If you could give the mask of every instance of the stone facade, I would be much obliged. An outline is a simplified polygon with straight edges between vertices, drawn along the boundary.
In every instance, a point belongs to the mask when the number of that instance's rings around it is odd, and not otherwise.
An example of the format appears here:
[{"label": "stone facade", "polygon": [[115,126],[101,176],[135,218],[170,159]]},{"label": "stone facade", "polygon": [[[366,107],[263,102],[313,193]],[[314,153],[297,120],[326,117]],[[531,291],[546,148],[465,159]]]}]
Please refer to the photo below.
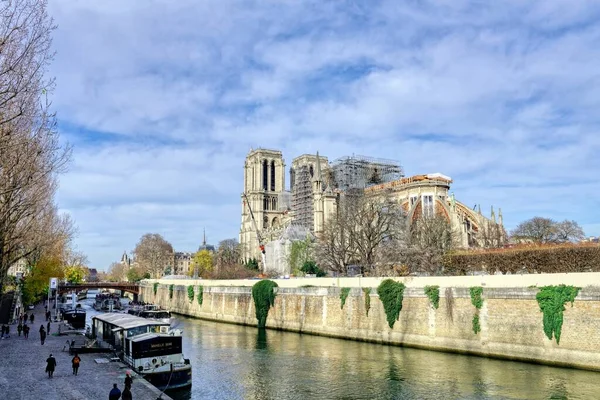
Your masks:
[{"label": "stone facade", "polygon": [[[242,258],[246,260],[252,258],[261,259],[259,236],[265,246],[272,241],[280,241],[285,228],[291,224],[299,225],[309,230],[312,235],[317,236],[321,234],[328,219],[335,215],[339,201],[344,194],[335,178],[335,172],[327,157],[305,154],[295,158],[290,169],[290,191],[285,191],[285,163],[281,152],[276,150],[257,149],[250,152],[246,158],[244,169],[244,191],[242,195],[242,216],[239,240],[242,247]],[[450,188],[453,179],[439,173],[402,178],[378,184],[362,183],[361,189],[369,196],[389,196],[403,206],[410,223],[422,216],[441,215],[449,221],[455,234],[456,245],[463,248],[497,246],[504,244],[507,236],[503,226],[502,212],[498,209],[498,219],[493,208],[489,217],[483,215],[480,208],[475,210],[456,200]],[[359,159],[356,166],[372,168],[377,173],[378,164]],[[277,264],[265,269],[291,273],[287,267]],[[291,194],[291,203],[284,202]],[[349,163],[355,162],[350,158]]]},{"label": "stone facade", "polygon": [[[481,332],[475,334],[472,329],[472,320],[475,310],[470,298],[468,285],[479,277],[458,277],[447,281],[460,283],[458,287],[440,286],[440,300],[438,310],[432,307],[420,283],[438,283],[437,278],[418,278],[420,287],[407,283],[400,317],[392,329],[388,325],[383,306],[377,295],[376,287],[371,287],[369,315],[365,308],[365,294],[360,286],[352,288],[342,310],[340,300],[340,287],[279,287],[274,306],[269,313],[266,327],[277,329],[364,341],[478,355],[595,370],[600,370],[600,339],[596,333],[600,326],[600,287],[588,286],[581,290],[572,307],[567,303],[560,344],[548,339],[543,332],[543,317],[535,297],[538,289],[525,286],[530,280],[524,279],[522,285],[507,287],[501,281],[499,287],[483,287],[483,306],[480,311]],[[231,286],[210,286],[219,282],[193,281],[173,281],[175,285],[173,299],[169,299],[169,284],[160,284],[155,297],[151,282],[142,287],[142,300],[157,303],[177,313],[209,320],[248,325],[256,325],[254,305],[251,295],[251,287]],[[199,305],[196,298],[192,301],[187,298],[187,284],[193,285],[197,294],[199,285],[203,285],[203,304]],[[490,281],[506,278],[491,276]],[[516,277],[505,277],[513,283]],[[446,294],[446,288],[451,294],[450,298]],[[573,279],[566,276],[566,283]]]},{"label": "stone facade", "polygon": [[23,277],[27,272],[27,262],[25,258],[21,258],[10,266],[7,272],[7,275],[10,276],[19,277]]}]

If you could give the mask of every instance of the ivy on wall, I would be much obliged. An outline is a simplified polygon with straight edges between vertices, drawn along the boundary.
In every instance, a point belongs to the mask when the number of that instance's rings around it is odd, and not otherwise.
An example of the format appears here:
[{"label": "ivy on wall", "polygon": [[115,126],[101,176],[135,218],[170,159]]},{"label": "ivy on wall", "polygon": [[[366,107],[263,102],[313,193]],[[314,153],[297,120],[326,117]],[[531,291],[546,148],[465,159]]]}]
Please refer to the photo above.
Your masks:
[{"label": "ivy on wall", "polygon": [[476,309],[475,313],[472,320],[472,329],[475,334],[478,334],[481,330],[479,314],[479,310],[483,307],[483,300],[482,296],[483,292],[483,288],[479,286],[475,286],[470,288],[470,292],[471,302]]},{"label": "ivy on wall", "polygon": [[540,309],[543,314],[543,329],[546,336],[552,341],[553,335],[559,345],[563,321],[563,314],[565,310],[565,303],[570,302],[573,307],[574,299],[578,294],[581,288],[572,286],[560,285],[556,286],[542,286],[536,296]]},{"label": "ivy on wall", "polygon": [[201,285],[198,286],[198,290],[197,301],[200,306],[201,305],[203,304],[203,286]]},{"label": "ivy on wall", "polygon": [[361,289],[363,290],[365,297],[365,305],[366,315],[368,316],[370,308],[370,300],[371,302],[370,296],[371,292],[371,288],[365,288]]},{"label": "ivy on wall", "polygon": [[156,282],[153,285],[153,291],[155,296],[157,295],[157,291],[159,284],[160,283]]},{"label": "ivy on wall", "polygon": [[391,279],[386,279],[381,282],[377,289],[377,292],[381,301],[382,301],[387,318],[388,325],[393,328],[394,324],[399,318],[400,312],[402,308],[403,294],[405,287],[403,283],[395,281]]},{"label": "ivy on wall", "polygon": [[254,300],[257,322],[258,320],[258,328],[265,328],[268,314],[270,307],[273,306],[276,295],[273,289],[278,286],[276,282],[269,280],[261,280],[252,287],[252,296]]},{"label": "ivy on wall", "polygon": [[350,291],[350,288],[344,287],[345,288],[341,288],[340,298],[341,300],[341,308],[342,310],[345,304],[345,303]]},{"label": "ivy on wall", "polygon": [[173,298],[174,284],[171,284],[169,287],[169,299],[172,299]]},{"label": "ivy on wall", "polygon": [[194,292],[194,287],[191,285],[190,284],[187,288],[187,291],[188,297],[191,303],[193,301],[195,293]]},{"label": "ivy on wall", "polygon": [[426,294],[430,301],[434,309],[438,309],[439,307],[439,286],[435,285],[436,286],[425,286],[424,291],[425,295]]}]

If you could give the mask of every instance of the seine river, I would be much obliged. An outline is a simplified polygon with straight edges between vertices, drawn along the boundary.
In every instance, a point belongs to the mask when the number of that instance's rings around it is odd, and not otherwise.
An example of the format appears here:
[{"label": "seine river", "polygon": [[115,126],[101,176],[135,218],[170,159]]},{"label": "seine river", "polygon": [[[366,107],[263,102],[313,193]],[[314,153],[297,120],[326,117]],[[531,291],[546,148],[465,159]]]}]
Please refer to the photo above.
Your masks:
[{"label": "seine river", "polygon": [[186,358],[190,358],[193,366],[193,388],[188,392],[171,394],[176,400],[201,399],[403,399],[600,399],[600,373],[542,366],[522,363],[357,342],[278,331],[260,331],[254,327],[246,327],[175,316],[173,325],[184,330],[184,351]]},{"label": "seine river", "polygon": [[[176,400],[225,399],[279,399],[283,400],[328,399],[342,400],[365,399],[588,399],[600,399],[600,373],[552,367],[381,345],[269,330],[260,332],[257,328],[205,321],[174,315],[172,327],[184,329],[184,356],[190,359],[193,366],[193,385],[191,390],[168,394]],[[97,313],[91,307],[93,300],[89,299],[83,303],[89,318]]]}]

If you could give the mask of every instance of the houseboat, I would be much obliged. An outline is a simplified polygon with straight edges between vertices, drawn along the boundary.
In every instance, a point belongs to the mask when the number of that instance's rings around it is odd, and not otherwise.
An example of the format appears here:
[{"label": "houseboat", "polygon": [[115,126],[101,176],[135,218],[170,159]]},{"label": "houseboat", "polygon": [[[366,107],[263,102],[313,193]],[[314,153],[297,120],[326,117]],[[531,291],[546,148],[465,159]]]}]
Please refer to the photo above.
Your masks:
[{"label": "houseboat", "polygon": [[84,289],[77,293],[77,299],[80,301],[87,299],[88,291],[87,289]]},{"label": "houseboat", "polygon": [[75,308],[67,309],[62,312],[62,318],[68,323],[75,329],[84,329],[86,322],[86,311],[82,308],[80,304],[77,304]]},{"label": "houseboat", "polygon": [[105,311],[122,310],[122,305],[119,298],[118,294],[106,292],[102,292],[104,293],[97,294],[95,298],[95,302],[93,308],[97,310]]},{"label": "houseboat", "polygon": [[162,309],[160,306],[153,304],[147,304],[139,305],[130,306],[128,312],[129,314],[145,318],[155,319],[167,323],[171,323],[171,313],[167,310]]},{"label": "houseboat", "polygon": [[171,330],[169,323],[159,321],[122,313],[108,313],[96,316],[92,320],[92,337],[99,341],[105,342],[112,346],[124,362],[160,390],[184,388],[192,385],[192,369],[189,359],[185,359],[182,352],[182,336],[180,330]]}]

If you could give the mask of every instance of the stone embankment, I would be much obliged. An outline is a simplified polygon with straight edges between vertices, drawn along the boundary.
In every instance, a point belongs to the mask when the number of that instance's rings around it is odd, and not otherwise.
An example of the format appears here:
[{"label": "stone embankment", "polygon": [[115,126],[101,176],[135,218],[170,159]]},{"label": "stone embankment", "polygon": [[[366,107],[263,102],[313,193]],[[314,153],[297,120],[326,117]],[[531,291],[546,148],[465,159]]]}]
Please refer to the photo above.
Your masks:
[{"label": "stone embankment", "polygon": [[[390,329],[383,305],[377,294],[377,287],[384,278],[325,278],[276,280],[279,286],[274,307],[270,310],[266,324],[269,328],[371,342],[477,355],[600,371],[600,273],[576,274],[551,274],[410,278],[396,279],[406,285],[399,318]],[[141,300],[156,303],[177,313],[209,320],[256,326],[255,308],[250,289],[258,280],[220,281],[190,280],[144,281],[141,293]],[[581,288],[572,305],[566,302],[560,342],[548,338],[544,332],[543,315],[536,297],[541,287],[562,284]],[[427,286],[439,286],[439,307],[435,308],[423,289]],[[482,287],[482,303],[478,309],[474,305],[470,288]],[[350,288],[342,309],[341,300],[342,288]],[[191,286],[194,296],[191,300],[188,291]],[[202,304],[197,300],[201,291]]]},{"label": "stone embankment", "polygon": [[[122,390],[127,367],[120,362],[96,363],[93,359],[104,358],[104,354],[80,354],[81,364],[77,377],[72,374],[71,362],[72,356],[63,349],[70,336],[54,336],[58,328],[58,323],[52,323],[50,335],[48,335],[44,345],[40,343],[39,330],[42,324],[46,327],[43,306],[38,305],[34,311],[34,319],[28,339],[17,335],[17,324],[9,326],[11,338],[0,340],[0,388],[1,398],[14,400],[21,399],[68,400],[106,400],[114,382]],[[132,388],[133,399],[157,399],[161,392],[135,373]],[[53,378],[49,378],[45,372],[46,360],[51,352],[58,362]],[[167,400],[171,398],[163,394],[162,399]]]}]

